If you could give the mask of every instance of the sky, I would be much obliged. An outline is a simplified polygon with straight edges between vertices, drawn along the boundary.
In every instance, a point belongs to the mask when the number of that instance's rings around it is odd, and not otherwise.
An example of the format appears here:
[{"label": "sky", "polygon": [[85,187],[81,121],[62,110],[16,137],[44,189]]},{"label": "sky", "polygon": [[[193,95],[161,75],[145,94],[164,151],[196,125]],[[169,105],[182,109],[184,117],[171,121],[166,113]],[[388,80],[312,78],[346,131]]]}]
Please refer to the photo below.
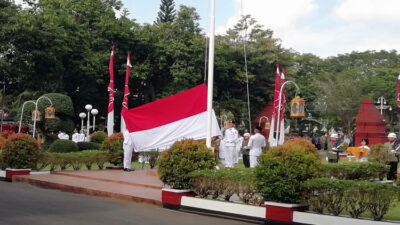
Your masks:
[{"label": "sky", "polygon": [[[250,14],[262,25],[266,28],[273,29],[275,37],[280,39],[283,47],[292,49],[301,53],[311,53],[324,58],[354,51],[377,50],[395,50],[400,51],[400,0],[273,0],[216,0],[216,34],[223,34],[227,29],[232,28],[242,14]],[[160,0],[121,0],[130,13],[130,17],[140,23],[153,23],[159,10]],[[177,10],[180,4],[195,7],[201,18],[200,25],[205,33],[209,34],[210,0],[175,0]]]}]

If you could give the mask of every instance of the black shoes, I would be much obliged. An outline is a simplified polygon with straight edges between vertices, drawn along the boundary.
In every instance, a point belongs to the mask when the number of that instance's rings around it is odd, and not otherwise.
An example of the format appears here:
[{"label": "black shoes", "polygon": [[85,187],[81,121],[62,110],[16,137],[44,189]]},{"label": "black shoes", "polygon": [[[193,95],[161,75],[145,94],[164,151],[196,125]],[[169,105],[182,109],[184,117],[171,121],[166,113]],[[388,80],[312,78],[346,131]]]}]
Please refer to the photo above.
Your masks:
[{"label": "black shoes", "polygon": [[130,172],[136,170],[134,169],[126,168],[122,169],[126,172]]}]

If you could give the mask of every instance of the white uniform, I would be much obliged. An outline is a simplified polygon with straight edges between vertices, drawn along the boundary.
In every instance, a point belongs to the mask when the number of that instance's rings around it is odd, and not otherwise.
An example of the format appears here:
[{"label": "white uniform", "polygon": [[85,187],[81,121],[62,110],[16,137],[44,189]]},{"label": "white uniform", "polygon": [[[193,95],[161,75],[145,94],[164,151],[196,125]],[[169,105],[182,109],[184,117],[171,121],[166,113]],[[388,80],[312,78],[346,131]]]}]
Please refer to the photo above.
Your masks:
[{"label": "white uniform", "polygon": [[123,162],[124,166],[124,168],[129,169],[131,168],[131,163],[133,148],[133,142],[129,133],[126,129],[123,133],[124,140],[123,142],[124,158]]},{"label": "white uniform", "polygon": [[85,134],[84,133],[80,133],[78,136],[78,142],[84,142],[85,140]]},{"label": "white uniform", "polygon": [[58,138],[62,140],[69,140],[69,135],[63,132],[62,132],[58,134]]},{"label": "white uniform", "polygon": [[79,142],[80,138],[79,137],[80,134],[78,133],[74,133],[72,136],[72,141],[76,143]]},{"label": "white uniform", "polygon": [[368,146],[364,145],[365,146],[360,146],[360,148],[363,148],[368,150],[368,153],[365,155],[361,156],[359,160],[361,161],[359,162],[368,162],[368,157],[370,150],[370,148]]},{"label": "white uniform", "polygon": [[243,143],[243,139],[244,141],[243,137],[239,136],[239,137],[236,144],[236,151],[234,157],[234,161],[236,165],[239,161],[240,150],[241,150]]},{"label": "white uniform", "polygon": [[236,146],[238,139],[238,132],[234,127],[230,128],[225,131],[225,135],[223,140],[224,142],[224,148],[225,152],[224,153],[225,163],[225,167],[228,168],[233,168],[235,161],[234,155],[236,154]]},{"label": "white uniform", "polygon": [[256,133],[250,137],[248,144],[249,150],[250,148],[249,155],[250,163],[250,167],[253,168],[258,164],[257,160],[258,156],[260,156],[262,152],[262,148],[266,146],[266,144],[265,137],[262,135],[258,133]]}]

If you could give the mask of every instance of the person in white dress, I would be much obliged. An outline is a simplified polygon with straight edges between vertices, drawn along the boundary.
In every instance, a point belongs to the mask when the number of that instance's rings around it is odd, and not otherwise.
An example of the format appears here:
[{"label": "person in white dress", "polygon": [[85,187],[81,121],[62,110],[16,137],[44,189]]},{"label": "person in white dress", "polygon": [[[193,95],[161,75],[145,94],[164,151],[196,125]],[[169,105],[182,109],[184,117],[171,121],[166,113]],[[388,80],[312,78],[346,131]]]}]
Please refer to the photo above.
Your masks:
[{"label": "person in white dress", "polygon": [[223,141],[224,145],[224,149],[225,167],[228,168],[233,168],[235,161],[236,147],[236,145],[238,141],[238,131],[233,127],[233,123],[231,121],[228,126],[228,129],[225,130],[225,133]]},{"label": "person in white dress", "polygon": [[250,168],[253,168],[257,166],[258,164],[257,158],[261,155],[262,151],[262,147],[263,148],[266,146],[266,142],[265,137],[261,134],[260,133],[262,129],[261,127],[257,126],[254,130],[254,135],[251,136],[248,143],[248,148],[250,149],[249,154],[250,164]]},{"label": "person in white dress", "polygon": [[72,136],[72,141],[76,143],[78,143],[80,139],[79,138],[79,134],[77,129],[74,129],[74,132]]},{"label": "person in white dress", "polygon": [[370,150],[370,148],[368,146],[369,142],[368,139],[362,139],[360,148],[363,148],[368,150],[368,153],[364,155],[361,156],[359,160],[361,162],[368,162],[368,157]]},{"label": "person in white dress", "polygon": [[78,138],[78,142],[84,142],[85,140],[85,135],[82,129],[81,132],[79,134]]},{"label": "person in white dress", "polygon": [[60,131],[58,135],[58,138],[62,140],[69,140],[69,135],[62,131]]},{"label": "person in white dress", "polygon": [[133,148],[133,142],[130,135],[128,130],[124,130],[123,133],[124,140],[123,143],[124,156],[123,163],[124,171],[129,172],[134,170],[135,169],[131,169],[131,164]]}]

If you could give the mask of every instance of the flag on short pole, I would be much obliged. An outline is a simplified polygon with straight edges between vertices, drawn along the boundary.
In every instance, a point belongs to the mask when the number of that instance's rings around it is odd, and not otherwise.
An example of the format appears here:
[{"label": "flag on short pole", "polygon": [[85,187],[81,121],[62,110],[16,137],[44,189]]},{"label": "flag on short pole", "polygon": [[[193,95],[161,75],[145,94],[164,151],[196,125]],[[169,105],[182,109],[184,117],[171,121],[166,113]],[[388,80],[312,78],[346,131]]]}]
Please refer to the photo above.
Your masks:
[{"label": "flag on short pole", "polygon": [[[282,93],[281,107],[280,118],[280,132],[279,136],[278,145],[282,145],[284,142],[285,133],[284,118],[285,104],[286,100],[285,95],[285,90],[283,86]],[[281,85],[283,85],[285,81],[285,73],[283,68],[282,67],[281,81]]]},{"label": "flag on short pole", "polygon": [[110,80],[108,88],[109,96],[108,110],[107,125],[107,130],[108,136],[111,136],[113,134],[114,128],[114,81],[113,64],[114,52],[114,48],[113,46],[111,53],[109,64],[109,68]]},{"label": "flag on short pole", "polygon": [[277,141],[274,136],[275,128],[275,118],[278,114],[279,100],[280,82],[279,63],[277,66],[275,82],[274,101],[273,111],[271,120],[269,136],[268,141],[270,146],[273,147],[277,146]]},{"label": "flag on short pole", "polygon": [[126,129],[126,125],[124,119],[122,115],[127,109],[128,111],[128,98],[129,94],[130,94],[128,85],[129,81],[129,75],[131,66],[132,67],[130,59],[130,53],[128,53],[127,60],[126,75],[125,79],[124,96],[122,104],[121,119],[121,132],[125,131]]},{"label": "flag on short pole", "polygon": [[397,94],[398,107],[400,107],[400,73],[398,76],[398,96]]}]

